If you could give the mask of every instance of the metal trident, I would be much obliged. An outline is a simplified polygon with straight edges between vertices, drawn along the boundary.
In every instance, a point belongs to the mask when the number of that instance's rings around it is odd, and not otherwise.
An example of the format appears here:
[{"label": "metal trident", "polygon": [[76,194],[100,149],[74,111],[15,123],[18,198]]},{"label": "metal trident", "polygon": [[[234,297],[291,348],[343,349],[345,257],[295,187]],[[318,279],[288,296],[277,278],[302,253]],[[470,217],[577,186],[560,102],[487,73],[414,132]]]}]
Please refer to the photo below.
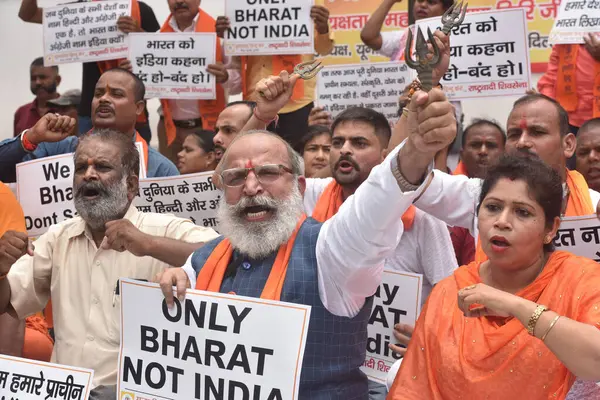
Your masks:
[{"label": "metal trident", "polygon": [[468,3],[463,4],[462,0],[460,3],[454,3],[443,15],[441,19],[443,25],[442,27],[442,31],[445,35],[449,35],[452,29],[456,26],[460,25],[464,20],[466,14]]},{"label": "metal trident", "polygon": [[[320,59],[316,59],[314,60],[308,61],[298,64],[294,68],[293,73],[298,75],[301,79],[306,80],[314,78],[323,67],[322,63]],[[264,93],[261,91],[258,92],[261,97],[265,97]]]},{"label": "metal trident", "polygon": [[418,28],[415,49],[415,59],[412,59],[411,52],[413,36],[411,28],[408,30],[408,34],[405,51],[405,63],[411,68],[417,71],[419,80],[421,84],[422,89],[427,92],[431,90],[433,86],[433,81],[432,76],[433,68],[437,66],[440,61],[440,51],[434,39],[433,34],[429,28],[427,30],[428,39],[432,46],[432,52],[429,51],[427,42],[420,28]]}]

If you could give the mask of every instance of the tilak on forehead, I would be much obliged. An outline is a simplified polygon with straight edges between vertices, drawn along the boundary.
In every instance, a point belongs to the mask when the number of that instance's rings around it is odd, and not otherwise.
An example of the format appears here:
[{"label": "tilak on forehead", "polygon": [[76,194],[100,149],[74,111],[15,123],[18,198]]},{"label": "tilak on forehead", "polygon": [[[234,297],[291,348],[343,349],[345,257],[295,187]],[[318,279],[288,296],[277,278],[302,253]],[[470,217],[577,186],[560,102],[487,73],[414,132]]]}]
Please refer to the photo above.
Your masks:
[{"label": "tilak on forehead", "polygon": [[525,115],[524,114],[521,118],[519,126],[522,130],[526,130],[528,126],[527,124],[527,120]]},{"label": "tilak on forehead", "polygon": [[245,168],[253,168],[253,164],[251,160],[248,160],[245,165]]}]

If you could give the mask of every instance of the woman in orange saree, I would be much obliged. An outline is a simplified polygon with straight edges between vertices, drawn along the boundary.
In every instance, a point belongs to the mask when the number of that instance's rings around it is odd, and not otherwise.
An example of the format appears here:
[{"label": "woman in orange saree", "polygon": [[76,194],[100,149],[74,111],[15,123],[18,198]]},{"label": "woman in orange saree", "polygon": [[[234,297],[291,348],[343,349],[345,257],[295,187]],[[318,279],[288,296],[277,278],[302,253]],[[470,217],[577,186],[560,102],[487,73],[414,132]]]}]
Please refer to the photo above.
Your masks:
[{"label": "woman in orange saree", "polygon": [[436,285],[422,311],[398,374],[388,396],[388,400],[411,399],[426,400],[490,399],[564,399],[577,378],[600,381],[600,267],[592,260],[553,250],[552,240],[559,226],[562,203],[562,186],[558,174],[534,157],[504,156],[490,172],[482,188],[478,213],[481,244],[489,260],[469,264]]}]

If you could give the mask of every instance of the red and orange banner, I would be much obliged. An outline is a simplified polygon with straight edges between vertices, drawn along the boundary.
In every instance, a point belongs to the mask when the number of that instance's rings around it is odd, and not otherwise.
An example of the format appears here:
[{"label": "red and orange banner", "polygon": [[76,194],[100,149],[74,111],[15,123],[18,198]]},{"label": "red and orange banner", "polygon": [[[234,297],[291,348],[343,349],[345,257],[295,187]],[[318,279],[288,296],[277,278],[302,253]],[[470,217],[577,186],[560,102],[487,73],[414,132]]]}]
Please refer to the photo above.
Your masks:
[{"label": "red and orange banner", "polygon": [[[362,62],[374,62],[387,61],[388,59],[380,56],[363,44],[360,38],[360,31],[370,16],[382,2],[367,0],[326,0],[325,4],[330,11],[330,26],[335,35],[336,46],[331,55],[325,58],[325,64],[352,64]],[[551,49],[548,41],[548,37],[560,5],[560,0],[469,0],[469,12],[485,11],[495,9],[524,8],[528,24],[528,44],[530,51],[531,66],[532,72],[539,73],[545,72]],[[395,5],[387,16],[381,31],[398,30],[408,28],[407,0]]]}]

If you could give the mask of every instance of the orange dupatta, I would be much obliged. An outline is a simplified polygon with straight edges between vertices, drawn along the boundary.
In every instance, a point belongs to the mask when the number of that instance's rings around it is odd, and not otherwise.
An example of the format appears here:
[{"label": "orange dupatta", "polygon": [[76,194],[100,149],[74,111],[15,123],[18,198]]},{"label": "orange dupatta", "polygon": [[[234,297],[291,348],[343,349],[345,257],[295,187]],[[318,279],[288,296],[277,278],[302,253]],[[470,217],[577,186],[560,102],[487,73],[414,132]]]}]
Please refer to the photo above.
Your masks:
[{"label": "orange dupatta", "polygon": [[[481,263],[473,262],[467,266],[456,269],[453,275],[440,282],[433,290],[418,320],[406,354],[387,400],[486,399],[490,400],[521,399],[533,400],[564,399],[573,383],[575,378],[542,341],[529,335],[524,325],[517,318],[497,318],[491,317],[469,318],[464,316],[457,303],[458,290],[481,281],[479,270]],[[541,274],[528,286],[515,295],[545,305],[560,315],[582,322],[598,326],[600,322],[600,294],[597,289],[600,284],[600,270],[594,261],[565,252],[557,251],[551,254]]]},{"label": "orange dupatta", "polygon": [[[327,186],[321,195],[313,211],[312,218],[323,223],[335,215],[343,203],[343,196],[342,187],[334,179]],[[410,230],[413,224],[416,211],[415,207],[411,205],[402,216],[402,220],[405,230]]]},{"label": "orange dupatta", "polygon": [[[49,363],[53,349],[53,343],[48,331],[48,326],[42,314],[40,313],[26,318],[26,323],[25,336],[23,350],[23,357],[48,362]],[[0,237],[4,235],[7,231],[14,231],[26,233],[25,217],[22,208],[9,188],[0,181]],[[47,306],[51,308],[50,301]]]},{"label": "orange dupatta", "polygon": [[[221,287],[225,272],[233,254],[233,247],[228,239],[224,239],[215,247],[203,266],[198,275],[195,289],[213,292],[219,292]],[[288,265],[296,237],[301,226],[307,217],[304,213],[298,222],[296,227],[293,233],[287,242],[280,246],[267,281],[260,297],[262,299],[275,300],[279,302],[286,275]]]},{"label": "orange dupatta", "polygon": [[[567,170],[566,182],[569,192],[566,209],[564,216],[570,217],[573,216],[581,216],[594,214],[596,210],[593,205],[589,193],[589,188],[585,179],[579,172],[572,170]],[[488,259],[481,246],[480,240],[478,240],[476,250],[475,261],[482,262]]]},{"label": "orange dupatta", "polygon": [[[225,94],[221,85],[217,85],[216,90],[217,98],[214,100],[198,100],[198,106],[202,121],[202,125],[203,129],[215,130],[216,122],[219,114],[225,107]],[[176,128],[174,124],[168,100],[160,99],[163,110],[168,146],[176,139]],[[201,9],[198,9],[198,19],[195,28],[195,32],[200,33],[215,33],[215,20]],[[217,62],[222,62],[222,55],[220,42],[220,38],[216,37],[215,53]],[[172,13],[161,28],[159,32],[173,33],[174,31],[170,24]]]},{"label": "orange dupatta", "polygon": [[[556,100],[564,107],[567,112],[573,112],[577,110],[578,102],[578,98],[576,84],[576,74],[577,68],[576,64],[578,51],[581,45],[575,44],[569,45],[558,45],[558,68],[556,86]],[[593,92],[594,99],[593,106],[593,118],[600,117],[600,62],[595,62]]]},{"label": "orange dupatta", "polygon": [[461,161],[460,160],[456,168],[453,172],[452,175],[463,175],[468,176],[466,165]]}]

